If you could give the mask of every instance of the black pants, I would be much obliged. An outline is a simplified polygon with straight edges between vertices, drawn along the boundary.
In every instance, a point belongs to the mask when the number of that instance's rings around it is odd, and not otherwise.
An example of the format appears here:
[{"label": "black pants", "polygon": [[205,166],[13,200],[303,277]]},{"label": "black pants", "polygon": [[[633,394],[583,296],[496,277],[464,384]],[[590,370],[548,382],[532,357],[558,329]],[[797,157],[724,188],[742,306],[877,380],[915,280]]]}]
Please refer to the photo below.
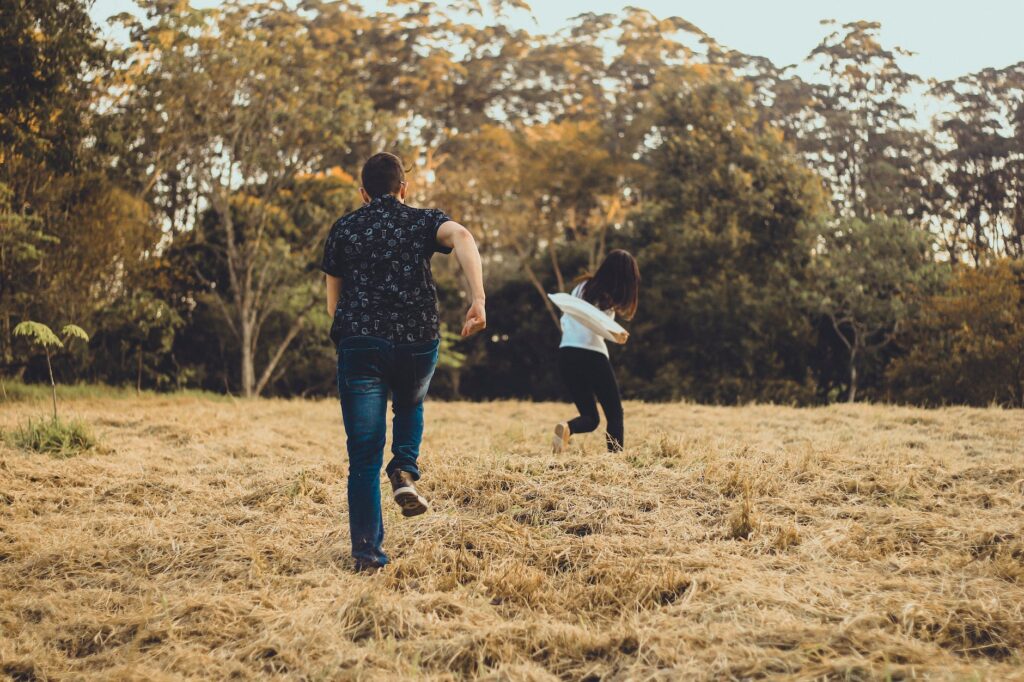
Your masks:
[{"label": "black pants", "polygon": [[623,411],[617,382],[608,358],[600,352],[579,348],[567,347],[559,349],[559,364],[562,375],[580,415],[569,422],[570,433],[587,433],[596,430],[600,422],[596,401],[600,402],[607,421],[606,439],[609,451],[621,451],[624,441]]}]

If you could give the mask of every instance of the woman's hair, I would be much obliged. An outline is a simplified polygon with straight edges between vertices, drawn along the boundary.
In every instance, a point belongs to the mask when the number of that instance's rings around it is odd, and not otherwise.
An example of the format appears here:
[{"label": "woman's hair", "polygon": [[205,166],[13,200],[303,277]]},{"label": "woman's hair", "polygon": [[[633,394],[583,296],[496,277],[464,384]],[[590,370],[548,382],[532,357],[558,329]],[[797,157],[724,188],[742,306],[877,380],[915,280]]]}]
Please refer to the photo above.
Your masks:
[{"label": "woman's hair", "polygon": [[641,280],[637,261],[628,251],[618,249],[610,252],[601,264],[595,273],[586,275],[582,278],[583,286],[581,297],[588,302],[604,310],[612,309],[627,320],[632,319],[637,309],[639,284]]}]

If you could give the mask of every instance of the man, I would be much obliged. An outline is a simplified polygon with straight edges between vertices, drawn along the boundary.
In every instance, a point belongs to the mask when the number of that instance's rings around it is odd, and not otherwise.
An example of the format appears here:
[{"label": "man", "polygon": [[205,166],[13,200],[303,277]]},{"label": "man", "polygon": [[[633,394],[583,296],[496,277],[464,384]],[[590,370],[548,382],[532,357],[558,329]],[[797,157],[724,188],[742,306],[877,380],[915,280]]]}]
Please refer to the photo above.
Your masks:
[{"label": "man", "polygon": [[402,162],[393,154],[379,153],[367,160],[362,169],[360,193],[365,205],[336,221],[328,235],[321,269],[326,273],[328,313],[334,317],[330,335],[338,350],[337,379],[349,454],[348,498],[352,551],[357,570],[374,570],[389,562],[382,548],[384,534],[381,508],[380,477],[386,434],[387,393],[392,393],[392,458],[386,468],[394,498],[407,518],[427,512],[430,504],[415,488],[420,475],[417,463],[424,425],[423,402],[436,366],[440,336],[436,289],[429,264],[433,253],[454,253],[469,283],[472,298],[461,336],[467,337],[486,327],[485,300],[480,256],[472,233],[439,210],[411,208],[404,203],[407,187]]}]

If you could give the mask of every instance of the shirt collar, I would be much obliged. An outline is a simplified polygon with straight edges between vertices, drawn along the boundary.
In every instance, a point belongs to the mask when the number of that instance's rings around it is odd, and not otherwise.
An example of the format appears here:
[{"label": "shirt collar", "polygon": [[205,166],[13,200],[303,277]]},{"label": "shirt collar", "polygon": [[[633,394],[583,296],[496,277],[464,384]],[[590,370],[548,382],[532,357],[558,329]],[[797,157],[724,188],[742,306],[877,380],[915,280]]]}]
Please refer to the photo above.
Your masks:
[{"label": "shirt collar", "polygon": [[399,203],[397,196],[389,193],[376,197],[371,200],[370,205],[383,205],[388,204]]}]

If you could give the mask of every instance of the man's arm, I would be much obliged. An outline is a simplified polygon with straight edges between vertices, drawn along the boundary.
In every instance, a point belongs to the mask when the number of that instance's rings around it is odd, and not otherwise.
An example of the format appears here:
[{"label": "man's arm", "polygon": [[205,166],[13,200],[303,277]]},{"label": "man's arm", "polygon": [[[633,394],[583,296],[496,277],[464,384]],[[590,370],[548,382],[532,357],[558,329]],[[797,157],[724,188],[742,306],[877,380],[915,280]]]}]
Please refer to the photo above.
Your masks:
[{"label": "man's arm", "polygon": [[329,275],[325,275],[326,281],[327,313],[329,318],[333,319],[335,314],[336,309],[340,300],[342,289],[342,279],[328,274]]},{"label": "man's arm", "polygon": [[459,223],[452,221],[445,221],[438,230],[436,240],[440,245],[453,249],[460,266],[469,284],[471,295],[471,306],[467,314],[461,334],[465,338],[486,328],[485,294],[484,289],[481,258],[474,238],[471,232]]}]

